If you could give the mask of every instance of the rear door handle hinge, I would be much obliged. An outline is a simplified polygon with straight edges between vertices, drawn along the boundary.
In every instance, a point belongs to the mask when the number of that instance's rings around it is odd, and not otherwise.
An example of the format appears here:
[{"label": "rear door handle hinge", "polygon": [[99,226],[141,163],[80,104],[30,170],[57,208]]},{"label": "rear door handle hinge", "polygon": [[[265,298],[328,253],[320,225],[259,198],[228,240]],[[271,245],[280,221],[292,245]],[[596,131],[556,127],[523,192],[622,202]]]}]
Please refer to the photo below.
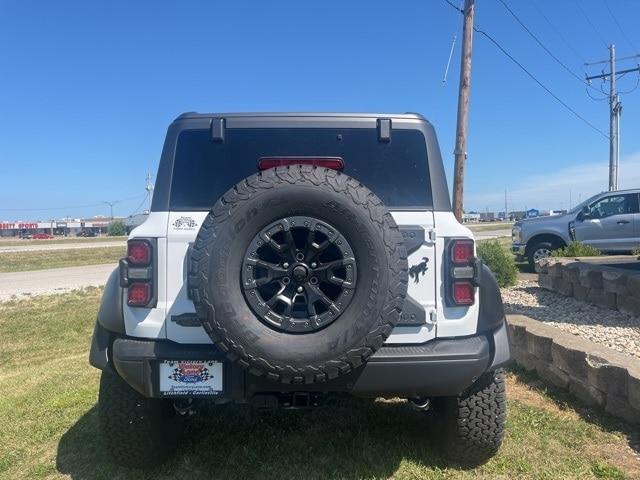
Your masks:
[{"label": "rear door handle hinge", "polygon": [[436,233],[435,229],[429,229],[428,231],[428,235],[427,235],[430,242],[435,242],[436,240]]},{"label": "rear door handle hinge", "polygon": [[437,311],[435,310],[431,310],[429,313],[427,323],[432,325],[436,325],[437,323]]}]

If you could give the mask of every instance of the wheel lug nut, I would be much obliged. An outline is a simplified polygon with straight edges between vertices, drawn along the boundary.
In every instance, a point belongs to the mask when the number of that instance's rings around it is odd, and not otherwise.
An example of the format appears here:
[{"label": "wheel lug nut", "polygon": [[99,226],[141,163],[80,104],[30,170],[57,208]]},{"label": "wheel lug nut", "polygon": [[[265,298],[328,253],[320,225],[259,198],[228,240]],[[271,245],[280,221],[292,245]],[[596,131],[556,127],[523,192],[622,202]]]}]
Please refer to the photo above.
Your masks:
[{"label": "wheel lug nut", "polygon": [[312,262],[311,265],[312,268],[316,268],[317,267],[317,263],[316,262]]},{"label": "wheel lug nut", "polygon": [[303,291],[303,287],[301,286],[300,286],[297,288],[297,292],[300,293],[304,292]]},{"label": "wheel lug nut", "polygon": [[289,263],[285,262],[284,264],[283,262],[283,268],[287,268],[289,267]]}]

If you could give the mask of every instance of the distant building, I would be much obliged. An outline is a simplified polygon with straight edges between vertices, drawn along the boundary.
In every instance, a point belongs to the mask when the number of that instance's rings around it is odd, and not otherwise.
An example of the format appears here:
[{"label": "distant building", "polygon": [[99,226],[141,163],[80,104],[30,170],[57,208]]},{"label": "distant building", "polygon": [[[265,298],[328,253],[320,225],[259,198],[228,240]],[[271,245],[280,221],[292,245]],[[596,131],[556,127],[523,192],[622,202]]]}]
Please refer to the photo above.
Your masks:
[{"label": "distant building", "polygon": [[525,211],[512,211],[509,213],[511,221],[512,220],[520,220],[526,217],[527,212]]},{"label": "distant building", "polygon": [[536,209],[528,209],[526,213],[526,218],[534,218],[540,216],[540,211]]},{"label": "distant building", "polygon": [[479,222],[480,220],[480,214],[478,213],[473,212],[469,213],[464,213],[462,218],[463,222],[464,223],[468,223]]},{"label": "distant building", "polygon": [[8,221],[4,222],[0,221],[0,237],[19,237],[17,238],[29,237],[34,234],[47,234],[57,236],[75,236],[84,232],[98,235],[107,233],[109,219],[102,217],[97,217],[88,219],[80,219],[66,218],[58,220],[40,221],[18,221],[12,222]]},{"label": "distant building", "polygon": [[480,215],[480,221],[484,222],[488,222],[496,220],[495,219],[495,213],[493,212],[481,212]]}]

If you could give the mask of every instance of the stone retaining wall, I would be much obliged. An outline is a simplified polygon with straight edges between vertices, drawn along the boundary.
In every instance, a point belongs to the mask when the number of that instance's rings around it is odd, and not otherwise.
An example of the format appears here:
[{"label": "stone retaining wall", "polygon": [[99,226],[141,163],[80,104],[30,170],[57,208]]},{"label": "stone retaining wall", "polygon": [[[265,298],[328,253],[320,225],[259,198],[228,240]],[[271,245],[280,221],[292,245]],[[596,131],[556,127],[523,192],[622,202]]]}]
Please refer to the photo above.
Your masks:
[{"label": "stone retaining wall", "polygon": [[625,270],[583,260],[570,258],[548,258],[539,261],[539,285],[543,288],[554,291],[566,296],[572,296],[579,300],[588,302],[635,316],[640,316],[640,273],[629,270]]},{"label": "stone retaining wall", "polygon": [[545,381],[569,392],[587,405],[602,408],[610,414],[634,423],[640,423],[640,360],[634,357],[628,356],[525,316],[519,315],[507,315],[512,345],[512,354],[517,364],[530,371],[534,371]]}]

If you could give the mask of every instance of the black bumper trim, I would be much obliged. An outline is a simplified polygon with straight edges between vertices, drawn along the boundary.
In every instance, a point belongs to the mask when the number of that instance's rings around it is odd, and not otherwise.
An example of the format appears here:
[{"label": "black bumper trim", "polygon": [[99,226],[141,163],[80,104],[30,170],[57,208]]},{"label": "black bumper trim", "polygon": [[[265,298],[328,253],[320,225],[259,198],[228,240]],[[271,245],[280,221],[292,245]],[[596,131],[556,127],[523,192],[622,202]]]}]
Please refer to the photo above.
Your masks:
[{"label": "black bumper trim", "polygon": [[[261,392],[290,392],[301,391],[344,392],[363,397],[413,397],[457,395],[465,390],[483,373],[505,365],[510,359],[509,340],[505,323],[492,332],[469,337],[436,339],[421,345],[386,345],[373,355],[364,366],[349,374],[328,382],[308,385],[291,385],[277,384],[263,378],[251,375],[225,358],[224,354],[211,345],[184,345],[168,341],[141,340],[124,337],[113,338],[109,352],[109,362],[123,379],[139,392],[147,397],[159,397],[158,380],[159,360],[218,360],[224,363],[223,391],[220,398],[244,401]],[[92,356],[92,365],[105,370],[107,366],[104,361],[96,362]]]},{"label": "black bumper trim", "polygon": [[462,338],[433,340],[422,345],[410,346],[384,346],[372,356],[354,385],[351,393],[361,396],[391,396],[412,397],[457,395],[466,389],[483,373],[487,370],[491,360],[490,341],[485,335]]}]

